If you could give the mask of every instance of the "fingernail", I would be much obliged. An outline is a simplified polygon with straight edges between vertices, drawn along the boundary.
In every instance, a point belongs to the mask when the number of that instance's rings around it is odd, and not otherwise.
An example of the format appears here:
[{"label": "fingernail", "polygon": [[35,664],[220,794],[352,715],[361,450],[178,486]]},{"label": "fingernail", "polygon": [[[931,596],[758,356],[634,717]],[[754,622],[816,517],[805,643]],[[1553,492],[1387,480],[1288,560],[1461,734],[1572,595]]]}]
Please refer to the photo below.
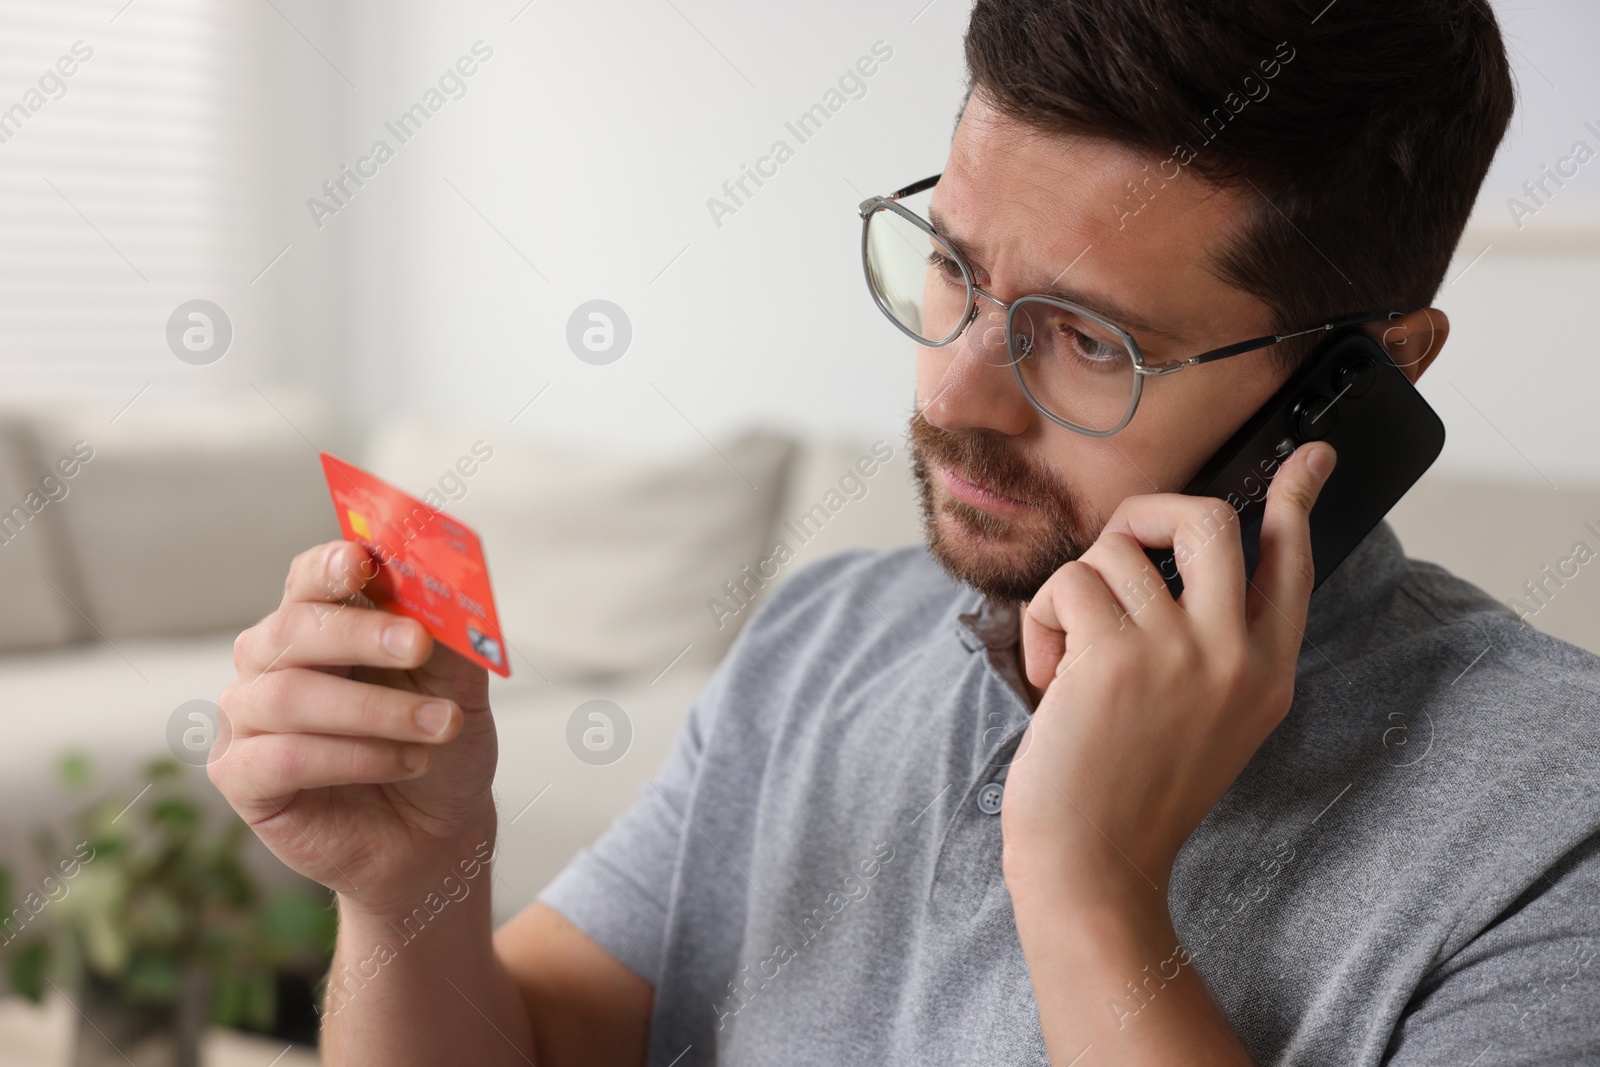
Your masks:
[{"label": "fingernail", "polygon": [[430,736],[437,736],[445,730],[450,721],[451,711],[449,705],[441,702],[429,702],[420,706],[415,713],[416,724],[422,731]]},{"label": "fingernail", "polygon": [[413,744],[403,746],[401,753],[401,761],[406,770],[414,772],[420,770],[426,763],[429,757],[427,746]]},{"label": "fingernail", "polygon": [[382,644],[386,651],[393,656],[403,658],[410,655],[414,646],[412,628],[403,624],[397,624],[386,627],[382,635]]},{"label": "fingernail", "polygon": [[1322,444],[1310,450],[1307,459],[1307,466],[1317,478],[1319,482],[1325,481],[1335,467],[1336,461],[1335,451],[1330,445]]},{"label": "fingernail", "polygon": [[333,546],[327,554],[324,567],[324,579],[327,586],[331,588],[336,587],[341,575],[341,569],[338,565],[342,552],[342,543]]}]

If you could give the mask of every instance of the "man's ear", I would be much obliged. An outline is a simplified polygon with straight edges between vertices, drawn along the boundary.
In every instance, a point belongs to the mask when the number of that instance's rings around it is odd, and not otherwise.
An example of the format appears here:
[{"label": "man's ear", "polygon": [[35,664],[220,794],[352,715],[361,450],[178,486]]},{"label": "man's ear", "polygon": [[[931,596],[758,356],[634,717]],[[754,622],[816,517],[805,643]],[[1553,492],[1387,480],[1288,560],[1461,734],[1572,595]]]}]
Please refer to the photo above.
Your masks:
[{"label": "man's ear", "polygon": [[1442,310],[1430,307],[1414,311],[1405,315],[1364,324],[1362,328],[1385,347],[1389,356],[1414,385],[1426,368],[1437,356],[1449,334],[1449,320]]}]

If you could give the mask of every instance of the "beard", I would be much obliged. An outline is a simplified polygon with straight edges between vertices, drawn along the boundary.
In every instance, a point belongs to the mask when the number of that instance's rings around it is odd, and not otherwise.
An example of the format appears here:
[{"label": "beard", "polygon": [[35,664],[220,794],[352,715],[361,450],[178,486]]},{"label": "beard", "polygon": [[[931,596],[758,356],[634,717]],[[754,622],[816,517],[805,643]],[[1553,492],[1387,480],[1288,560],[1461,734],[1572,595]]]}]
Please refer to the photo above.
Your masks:
[{"label": "beard", "polygon": [[[931,555],[951,577],[994,600],[1029,601],[1061,565],[1080,557],[1093,543],[1101,524],[1092,525],[1082,500],[1053,472],[1029,463],[1012,438],[989,429],[952,433],[929,423],[918,408],[909,419],[908,434],[912,471],[918,487],[925,539]],[[1030,505],[1028,512],[1017,517],[978,509],[950,495],[936,471],[945,465],[967,480]]]}]

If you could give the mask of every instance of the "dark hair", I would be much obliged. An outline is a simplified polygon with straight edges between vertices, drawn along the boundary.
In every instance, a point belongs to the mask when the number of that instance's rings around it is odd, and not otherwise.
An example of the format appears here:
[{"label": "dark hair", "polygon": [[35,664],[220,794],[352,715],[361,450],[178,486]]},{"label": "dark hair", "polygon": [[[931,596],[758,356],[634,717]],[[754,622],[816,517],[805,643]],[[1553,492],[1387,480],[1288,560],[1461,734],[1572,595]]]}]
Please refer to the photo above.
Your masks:
[{"label": "dark hair", "polygon": [[[1137,206],[1186,165],[1211,184],[1259,192],[1245,226],[1214,257],[1217,274],[1270,307],[1276,333],[1308,328],[1343,313],[1428,307],[1437,293],[1514,107],[1513,84],[1498,25],[1482,0],[1205,0],[976,0],[965,39],[969,84],[1003,113],[1045,133],[1090,134],[1144,151],[1162,162],[1134,175],[1129,204]],[[1284,370],[1296,366],[1323,337],[1314,333],[1270,348]]]}]

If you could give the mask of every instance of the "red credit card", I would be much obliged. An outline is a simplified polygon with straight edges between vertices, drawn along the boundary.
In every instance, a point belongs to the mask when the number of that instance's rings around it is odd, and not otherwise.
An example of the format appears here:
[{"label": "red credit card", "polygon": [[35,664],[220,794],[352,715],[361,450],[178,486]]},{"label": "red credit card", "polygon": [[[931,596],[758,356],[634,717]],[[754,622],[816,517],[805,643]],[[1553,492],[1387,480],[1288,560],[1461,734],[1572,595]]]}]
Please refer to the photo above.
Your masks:
[{"label": "red credit card", "polygon": [[320,455],[344,538],[361,544],[378,563],[379,573],[364,587],[364,593],[386,610],[418,620],[435,639],[473,662],[509,678],[506,647],[498,621],[480,540],[472,529],[363,470],[324,452]]}]

